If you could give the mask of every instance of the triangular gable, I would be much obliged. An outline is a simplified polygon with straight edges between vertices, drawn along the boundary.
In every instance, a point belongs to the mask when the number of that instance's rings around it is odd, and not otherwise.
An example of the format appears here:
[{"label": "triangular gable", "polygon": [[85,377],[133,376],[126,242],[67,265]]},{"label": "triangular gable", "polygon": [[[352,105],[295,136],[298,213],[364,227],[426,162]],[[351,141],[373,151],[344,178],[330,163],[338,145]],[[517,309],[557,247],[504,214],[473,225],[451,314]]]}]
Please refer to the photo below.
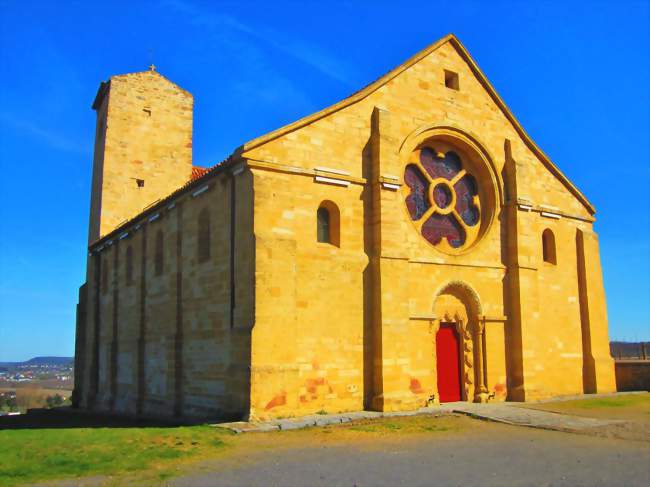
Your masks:
[{"label": "triangular gable", "polygon": [[595,208],[586,198],[535,143],[523,128],[487,79],[471,56],[458,39],[452,34],[448,34],[412,57],[407,61],[349,97],[320,111],[254,139],[242,145],[235,152],[236,156],[248,151],[314,122],[364,99],[409,68],[448,42],[456,49],[488,94],[513,126],[526,145],[558,180],[579,200],[592,215],[595,213]]}]

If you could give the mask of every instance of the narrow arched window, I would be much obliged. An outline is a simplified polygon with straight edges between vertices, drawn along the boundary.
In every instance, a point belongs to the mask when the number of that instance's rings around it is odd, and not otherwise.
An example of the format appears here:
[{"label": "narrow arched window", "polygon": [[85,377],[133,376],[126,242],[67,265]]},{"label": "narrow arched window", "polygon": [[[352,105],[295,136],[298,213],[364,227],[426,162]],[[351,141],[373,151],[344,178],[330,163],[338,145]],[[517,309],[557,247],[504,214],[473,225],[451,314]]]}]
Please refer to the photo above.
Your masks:
[{"label": "narrow arched window", "polygon": [[128,246],[126,250],[125,265],[125,270],[126,284],[130,286],[133,282],[133,251],[131,246]]},{"label": "narrow arched window", "polygon": [[542,239],[543,261],[555,265],[557,264],[556,255],[556,249],[555,238],[553,232],[549,229],[545,229],[542,235]]},{"label": "narrow arched window", "polygon": [[211,235],[209,211],[205,208],[199,213],[198,224],[198,262],[204,262],[210,259],[210,245]]},{"label": "narrow arched window", "polygon": [[317,242],[324,243],[328,243],[336,246],[340,246],[340,215],[338,207],[332,201],[323,201],[319,207],[316,214],[317,234]]},{"label": "narrow arched window", "polygon": [[320,207],[317,211],[317,241],[323,243],[330,243],[330,215],[328,210],[324,207]]},{"label": "narrow arched window", "polygon": [[163,264],[164,260],[163,247],[163,233],[160,229],[156,234],[155,242],[154,263],[154,274],[159,277],[163,272]]}]

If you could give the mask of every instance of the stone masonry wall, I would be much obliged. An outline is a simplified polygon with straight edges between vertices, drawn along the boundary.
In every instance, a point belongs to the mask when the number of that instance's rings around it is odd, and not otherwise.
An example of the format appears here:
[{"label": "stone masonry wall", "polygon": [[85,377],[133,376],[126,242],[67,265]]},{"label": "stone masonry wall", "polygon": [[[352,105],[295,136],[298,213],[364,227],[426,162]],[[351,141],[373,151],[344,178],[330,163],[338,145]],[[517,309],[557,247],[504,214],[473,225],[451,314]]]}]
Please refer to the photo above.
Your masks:
[{"label": "stone masonry wall", "polygon": [[[295,321],[302,302],[298,297],[302,288],[295,285],[298,268],[314,300],[325,300],[338,310],[366,302],[371,289],[359,283],[360,276],[370,276],[379,295],[370,310],[379,342],[372,345],[373,386],[365,383],[364,395],[376,395],[375,407],[401,409],[421,405],[435,388],[435,357],[431,356],[430,334],[418,321],[420,317],[432,317],[436,292],[446,283],[460,281],[476,292],[486,318],[487,389],[503,398],[509,386],[522,391],[510,399],[536,398],[583,391],[583,315],[579,301],[589,301],[592,310],[602,310],[602,275],[590,272],[587,282],[597,291],[579,291],[576,234],[578,229],[593,236],[591,211],[542,163],[490,95],[455,46],[449,41],[357,102],[307,124],[245,145],[241,154],[254,163],[292,176],[268,175],[255,171],[255,231],[257,239],[257,309],[253,366],[269,372],[253,375],[252,403],[274,415],[303,410],[294,396],[300,368],[296,356],[315,359],[296,338],[303,332],[304,323]],[[378,180],[385,175],[396,176],[400,185],[409,151],[438,130],[457,131],[480,146],[491,172],[495,192],[493,221],[480,241],[471,251],[458,255],[443,255],[423,240],[410,222],[403,202],[409,188],[392,191],[381,189],[379,203],[373,203],[371,159],[378,165]],[[334,187],[342,214],[352,212],[349,223],[369,206],[374,212],[364,214],[365,235],[378,235],[377,247],[356,245],[348,258],[360,262],[377,257],[375,266],[348,267],[344,273],[330,265],[326,275],[317,258],[305,251],[314,244],[314,205],[309,195],[323,191],[315,179],[326,168],[334,170],[325,175],[353,182],[347,188]],[[554,230],[559,262],[552,267],[541,260],[543,229]],[[507,197],[503,179],[507,144],[516,167],[515,184],[517,199]],[[606,315],[602,312],[590,322],[595,349],[601,350],[602,337],[607,335]],[[308,327],[321,338],[329,336],[332,321],[327,313],[316,314]],[[602,355],[598,392],[612,389],[613,365]],[[506,285],[509,267],[519,275],[515,279],[518,313],[510,304],[513,298]],[[460,91],[444,86],[444,69],[459,74]],[[332,396],[330,401],[321,402],[328,411],[347,408],[348,403]],[[345,330],[361,330],[363,317],[349,315]],[[373,111],[378,107],[389,117],[373,128]],[[339,360],[340,349],[318,357],[319,363]],[[371,157],[373,129],[384,148]],[[513,205],[518,223],[506,219],[505,205]],[[312,223],[294,224],[292,217],[312,214]],[[510,246],[505,235],[516,228],[518,244]],[[368,360],[363,367],[357,364],[356,374],[368,374]],[[519,209],[519,200],[529,203],[532,211]],[[542,217],[544,210],[559,215],[560,219]],[[355,180],[366,186],[359,198]],[[521,316],[516,324],[513,317],[504,322],[509,313]],[[332,302],[333,292],[343,296]],[[587,267],[600,265],[587,260]],[[518,367],[524,373],[516,380]],[[308,309],[318,305],[308,301]]]},{"label": "stone masonry wall", "polygon": [[[253,250],[251,208],[250,173],[235,177],[225,174],[206,181],[205,191],[181,195],[171,204],[145,216],[98,254],[89,256],[89,279],[95,274],[95,261],[101,262],[100,277],[97,284],[91,280],[87,286],[89,296],[96,292],[99,284],[99,312],[84,323],[87,334],[85,352],[89,364],[82,373],[81,405],[102,411],[131,415],[190,418],[242,418],[248,415],[249,380],[252,278],[250,262]],[[200,221],[209,224],[209,258],[198,261],[199,214],[207,210],[208,218]],[[162,236],[162,260],[157,257],[159,232]],[[96,371],[92,366],[95,347],[99,350]],[[99,342],[95,343],[95,323],[99,323]],[[93,307],[87,299],[88,314],[92,315]],[[131,254],[131,268],[129,272],[127,253]],[[92,384],[96,373],[98,378],[96,387]]]},{"label": "stone masonry wall", "polygon": [[[240,164],[207,179],[207,190],[192,189],[144,214],[125,229],[130,233],[89,256],[85,300],[78,316],[84,345],[81,404],[96,409],[138,414],[186,417],[230,416],[264,418],[362,409],[400,410],[417,408],[438,400],[435,334],[443,319],[460,323],[463,399],[527,400],[563,394],[614,390],[614,368],[608,351],[606,306],[591,207],[542,158],[508,116],[454,39],[447,41],[352,104],[344,104],[327,115],[246,144],[237,153]],[[104,161],[94,160],[103,177],[93,179],[93,194],[102,189],[101,217],[106,229],[139,212],[144,206],[189,180],[191,136],[191,97],[153,72],[111,78],[110,98],[121,111],[109,112]],[[477,176],[485,203],[479,241],[465,252],[443,253],[425,241],[411,221],[405,205],[404,169],[413,151],[431,139],[456,146]],[[340,212],[340,242],[329,244],[316,242],[316,213],[321,203]],[[117,132],[131,142],[165,133],[164,141],[142,157],[110,137]],[[199,236],[205,211],[209,212],[210,258],[200,261]],[[557,262],[545,262],[542,255],[542,232],[553,231]],[[158,231],[163,235],[163,271],[157,276],[155,259]],[[160,125],[149,125],[149,116],[140,105],[151,100],[151,119],[161,112]],[[445,86],[445,72],[457,73],[459,90]],[[133,188],[131,177],[144,178],[148,193]],[[126,275],[127,251],[133,260],[133,281]]]},{"label": "stone masonry wall", "polygon": [[[346,188],[327,185],[315,185],[311,177],[254,169],[256,262],[256,298],[252,366],[251,416],[259,418],[288,414],[308,414],[320,411],[351,411],[363,409],[364,351],[364,302],[363,298],[364,272],[368,261],[364,251],[364,232],[363,186],[357,185]],[[333,202],[340,210],[340,246],[317,242],[314,215],[323,201]]]},{"label": "stone masonry wall", "polygon": [[192,164],[193,97],[153,70],[111,77],[108,89],[97,109],[97,129],[93,171],[93,182],[89,234],[89,243],[107,234],[121,223],[137,215],[148,205],[178,189],[190,179]]}]

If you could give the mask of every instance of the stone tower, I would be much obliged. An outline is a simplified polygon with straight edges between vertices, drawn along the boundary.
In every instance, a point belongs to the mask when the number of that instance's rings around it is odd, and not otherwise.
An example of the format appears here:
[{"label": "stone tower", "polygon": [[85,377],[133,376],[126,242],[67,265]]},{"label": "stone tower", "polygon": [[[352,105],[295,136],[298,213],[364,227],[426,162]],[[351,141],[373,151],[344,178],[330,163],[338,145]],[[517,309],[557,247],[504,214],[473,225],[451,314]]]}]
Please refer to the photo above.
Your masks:
[{"label": "stone tower", "polygon": [[137,215],[146,207],[176,190],[190,179],[192,168],[193,97],[190,93],[182,89],[155,71],[152,67],[149,71],[113,76],[106,82],[101,83],[92,107],[97,113],[89,230],[89,244],[108,234],[121,223]]}]

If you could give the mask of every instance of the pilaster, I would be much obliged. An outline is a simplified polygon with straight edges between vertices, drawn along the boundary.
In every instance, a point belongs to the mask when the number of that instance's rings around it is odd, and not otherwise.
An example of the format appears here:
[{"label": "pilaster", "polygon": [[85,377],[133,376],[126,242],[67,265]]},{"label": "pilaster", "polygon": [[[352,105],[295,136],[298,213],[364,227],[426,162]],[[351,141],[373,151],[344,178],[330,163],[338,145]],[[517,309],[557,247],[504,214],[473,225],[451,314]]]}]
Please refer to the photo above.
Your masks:
[{"label": "pilaster", "polygon": [[141,251],[141,260],[140,265],[141,269],[138,301],[139,307],[139,328],[137,342],[136,375],[136,415],[142,415],[144,406],[146,392],[145,377],[145,355],[146,333],[146,315],[147,251],[147,227],[142,228]]},{"label": "pilaster", "polygon": [[614,363],[609,350],[608,322],[605,295],[604,290],[597,235],[593,232],[585,232],[578,230],[576,237],[580,310],[583,344],[583,381],[585,388],[585,392],[597,393],[616,392]]},{"label": "pilaster", "polygon": [[184,398],[183,389],[183,340],[184,336],[183,331],[183,204],[178,204],[176,215],[177,219],[176,236],[176,259],[175,285],[173,288],[175,292],[176,300],[175,333],[171,342],[173,348],[172,353],[173,359],[169,362],[173,368],[173,374],[174,394],[173,398],[174,402],[173,411],[175,417],[180,417],[183,413]]},{"label": "pilaster", "polygon": [[382,108],[375,108],[372,116],[371,143],[372,150],[370,182],[372,200],[371,223],[373,244],[370,257],[373,274],[373,356],[373,392],[371,405],[373,409],[386,411],[414,408],[413,397],[409,390],[410,379],[408,372],[409,301],[408,290],[408,260],[406,234],[403,224],[401,197],[398,188],[402,170],[398,154],[398,139],[395,135],[390,113]]},{"label": "pilaster", "polygon": [[115,241],[113,250],[114,254],[114,258],[112,270],[113,278],[112,288],[113,290],[112,313],[112,329],[110,347],[109,351],[110,355],[109,359],[110,363],[109,370],[109,383],[110,391],[108,405],[108,409],[112,411],[115,409],[115,405],[117,393],[117,386],[118,374],[117,369],[118,365],[119,329],[119,291],[120,289],[119,272],[120,258],[119,260],[120,248],[119,241]]},{"label": "pilaster", "polygon": [[88,386],[86,390],[86,406],[91,409],[96,407],[97,403],[99,388],[99,355],[101,338],[100,334],[101,330],[101,281],[102,259],[99,254],[94,254],[89,261],[89,268],[88,272],[89,278],[88,282],[92,282],[92,297],[90,301],[91,328],[87,341],[89,356]]},{"label": "pilaster", "polygon": [[518,174],[522,169],[513,156],[510,140],[506,140],[504,145],[505,159],[505,175],[506,196],[505,213],[507,282],[506,301],[508,320],[506,330],[507,338],[508,399],[515,401],[526,401],[526,390],[533,384],[534,364],[526,364],[526,349],[535,349],[526,343],[535,337],[530,332],[536,328],[532,322],[539,320],[539,295],[537,270],[534,255],[532,235],[528,229],[532,227],[530,220],[535,215],[528,211],[519,211],[518,179],[526,176]]},{"label": "pilaster", "polygon": [[76,313],[75,348],[74,373],[74,381],[75,386],[73,391],[71,400],[73,407],[77,408],[86,403],[84,399],[86,388],[85,377],[87,373],[86,365],[87,339],[86,339],[88,323],[87,304],[87,290],[88,286],[85,282],[79,289],[79,295]]}]

